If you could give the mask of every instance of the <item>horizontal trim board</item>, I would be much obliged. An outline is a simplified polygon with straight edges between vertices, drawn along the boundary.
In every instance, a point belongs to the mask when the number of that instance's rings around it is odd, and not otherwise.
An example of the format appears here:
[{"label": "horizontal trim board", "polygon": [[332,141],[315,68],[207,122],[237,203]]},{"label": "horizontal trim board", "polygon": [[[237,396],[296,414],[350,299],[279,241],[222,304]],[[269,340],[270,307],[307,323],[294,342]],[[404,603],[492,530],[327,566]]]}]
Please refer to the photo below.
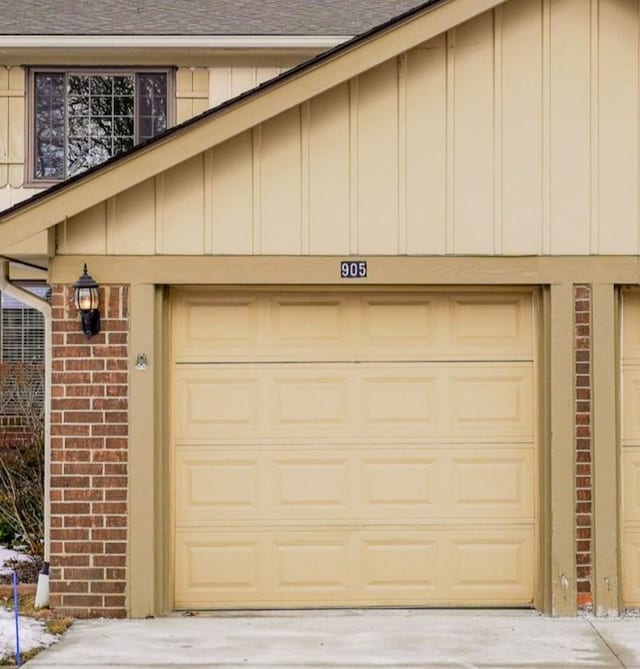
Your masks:
[{"label": "horizontal trim board", "polygon": [[210,35],[188,36],[158,35],[4,35],[0,37],[0,48],[121,48],[161,48],[165,49],[189,47],[194,48],[238,48],[242,49],[253,48],[331,48],[353,37],[352,35]]},{"label": "horizontal trim board", "polygon": [[57,256],[50,261],[49,278],[50,283],[75,283],[85,261],[99,283],[148,283],[162,285],[249,285],[260,284],[283,285],[331,285],[345,287],[387,285],[531,285],[573,283],[640,284],[640,258],[636,256],[480,257],[389,257],[371,256],[359,258],[368,261],[368,277],[364,279],[340,279],[340,264],[345,256],[116,256],[84,255],[80,256]]}]

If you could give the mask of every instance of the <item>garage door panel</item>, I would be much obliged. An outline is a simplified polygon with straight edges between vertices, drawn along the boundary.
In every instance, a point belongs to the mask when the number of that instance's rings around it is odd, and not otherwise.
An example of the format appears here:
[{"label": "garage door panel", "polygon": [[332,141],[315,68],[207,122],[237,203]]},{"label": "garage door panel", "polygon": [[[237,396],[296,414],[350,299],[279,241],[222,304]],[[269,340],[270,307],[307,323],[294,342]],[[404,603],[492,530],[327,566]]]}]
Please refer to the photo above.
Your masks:
[{"label": "garage door panel", "polygon": [[424,448],[420,449],[387,448],[373,455],[366,447],[356,448],[345,443],[341,449],[318,449],[305,455],[298,451],[274,450],[244,450],[239,454],[236,450],[194,446],[177,448],[174,463],[176,486],[176,519],[178,523],[191,521],[260,520],[267,522],[295,520],[301,517],[356,523],[382,521],[402,522],[414,518],[429,522],[440,522],[500,519],[504,521],[531,521],[534,514],[534,490],[530,473],[534,456],[532,448],[483,448],[479,457],[477,449]]},{"label": "garage door panel", "polygon": [[533,563],[533,537],[530,526],[511,528],[508,532],[493,528],[429,531],[416,527],[399,530],[364,528],[358,533],[319,527],[300,531],[272,530],[256,527],[242,532],[222,530],[214,533],[177,533],[176,578],[177,607],[205,605],[213,600],[221,607],[255,606],[258,592],[260,596],[259,605],[302,606],[315,602],[343,606],[417,604],[427,601],[442,605],[474,602],[486,605],[523,605],[531,602]]},{"label": "garage door panel", "polygon": [[262,441],[278,436],[289,439],[340,434],[369,435],[379,438],[418,437],[479,440],[484,441],[516,437],[534,440],[533,366],[520,363],[489,366],[462,362],[453,367],[442,363],[382,364],[352,365],[343,364],[305,365],[216,365],[213,371],[209,366],[193,365],[178,368],[174,375],[175,435],[178,441],[191,439],[242,440],[253,437]]},{"label": "garage door panel", "polygon": [[177,362],[216,362],[249,358],[255,361],[352,360],[383,360],[466,359],[470,360],[529,359],[534,347],[532,301],[531,293],[500,295],[462,293],[449,295],[422,293],[390,293],[377,294],[333,293],[309,294],[304,293],[209,295],[194,292],[181,295],[174,307],[174,356]]}]

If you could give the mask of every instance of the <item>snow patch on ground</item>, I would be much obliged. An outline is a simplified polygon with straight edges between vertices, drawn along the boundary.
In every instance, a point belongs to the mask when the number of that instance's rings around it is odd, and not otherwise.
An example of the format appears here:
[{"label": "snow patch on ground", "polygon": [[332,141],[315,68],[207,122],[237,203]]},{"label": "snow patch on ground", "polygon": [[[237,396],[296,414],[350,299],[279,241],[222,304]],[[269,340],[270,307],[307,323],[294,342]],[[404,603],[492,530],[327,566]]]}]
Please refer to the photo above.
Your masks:
[{"label": "snow patch on ground", "polygon": [[[36,648],[47,647],[57,641],[58,637],[48,632],[44,623],[32,618],[19,616],[19,635],[21,651],[26,652]],[[14,611],[0,608],[0,661],[15,657],[16,648]],[[28,555],[0,546],[0,575],[11,575],[12,569],[4,564],[11,560],[28,561],[32,558]]]},{"label": "snow patch on ground", "polygon": [[32,560],[30,556],[23,553],[0,546],[0,575],[6,575],[11,573],[11,568],[5,567],[5,563],[11,560],[26,561]]},{"label": "snow patch on ground", "polygon": [[[24,652],[40,647],[47,647],[57,641],[58,637],[47,632],[44,623],[34,619],[20,616],[19,621],[19,635],[21,651]],[[11,658],[15,656],[15,621],[13,611],[2,609],[0,607],[0,660]]]}]

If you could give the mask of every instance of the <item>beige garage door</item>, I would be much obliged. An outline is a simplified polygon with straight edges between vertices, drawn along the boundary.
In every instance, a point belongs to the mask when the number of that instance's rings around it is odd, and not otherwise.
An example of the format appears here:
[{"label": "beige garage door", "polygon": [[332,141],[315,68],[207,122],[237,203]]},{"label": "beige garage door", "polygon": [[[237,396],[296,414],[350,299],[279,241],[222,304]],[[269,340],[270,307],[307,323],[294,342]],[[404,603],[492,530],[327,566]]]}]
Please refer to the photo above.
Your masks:
[{"label": "beige garage door", "polygon": [[497,294],[237,292],[218,293],[195,290],[175,291],[173,308],[172,453],[175,593],[176,608],[414,605],[531,605],[536,564],[536,378],[532,293]]},{"label": "beige garage door", "polygon": [[622,544],[623,606],[628,607],[640,607],[640,601],[640,292],[631,291],[623,293],[622,391],[622,517],[623,537]]}]

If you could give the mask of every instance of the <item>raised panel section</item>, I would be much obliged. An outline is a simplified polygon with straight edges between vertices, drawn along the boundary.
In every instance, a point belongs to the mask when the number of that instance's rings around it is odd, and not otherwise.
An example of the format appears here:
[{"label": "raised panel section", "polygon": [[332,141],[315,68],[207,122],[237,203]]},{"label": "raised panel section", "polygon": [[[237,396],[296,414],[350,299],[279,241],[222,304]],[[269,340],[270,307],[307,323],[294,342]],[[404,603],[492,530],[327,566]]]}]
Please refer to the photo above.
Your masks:
[{"label": "raised panel section", "polygon": [[348,398],[347,380],[324,370],[291,372],[283,369],[281,376],[271,379],[268,395],[273,399],[273,419],[276,426],[285,430],[306,428],[316,430],[328,427],[334,429],[345,427],[347,422]]},{"label": "raised panel section", "polygon": [[631,608],[640,606],[640,531],[635,530],[633,531],[627,530],[624,534],[622,547],[623,555],[623,576],[622,593],[624,606]]},{"label": "raised panel section", "polygon": [[492,355],[499,360],[509,356],[529,358],[533,350],[532,303],[529,295],[497,296],[471,295],[450,296],[450,325],[448,335],[449,347],[459,355],[481,352],[485,355]]},{"label": "raised panel section", "polygon": [[175,493],[177,502],[175,512],[178,521],[207,519],[255,515],[259,514],[260,490],[259,492],[260,474],[259,463],[253,459],[233,457],[230,453],[226,458],[213,451],[200,449],[186,451],[182,449],[176,452],[174,464],[176,487]]},{"label": "raised panel section", "polygon": [[176,556],[175,560],[176,582],[175,597],[177,606],[181,606],[185,601],[202,602],[218,597],[228,600],[253,595],[259,591],[259,545],[247,537],[216,537],[177,532],[176,537]]},{"label": "raised panel section", "polygon": [[218,356],[245,355],[257,345],[258,335],[258,310],[255,298],[240,295],[226,297],[220,296],[216,297],[194,294],[175,302],[174,316],[174,348],[178,359],[188,360],[214,358]]},{"label": "raised panel section", "polygon": [[408,507],[425,514],[438,506],[438,468],[436,458],[397,456],[366,458],[362,464],[362,489],[364,510],[373,515],[381,513],[381,508],[402,515]]},{"label": "raised panel section", "polygon": [[622,291],[623,301],[622,324],[622,349],[621,353],[624,365],[629,366],[640,365],[640,292],[635,290],[626,290]]},{"label": "raised panel section", "polygon": [[365,535],[362,542],[363,591],[370,595],[379,595],[389,593],[396,599],[399,593],[411,596],[424,596],[438,591],[439,561],[437,541],[416,539],[395,537],[370,539]]},{"label": "raised panel section", "polygon": [[623,498],[624,520],[625,525],[634,524],[640,532],[640,448],[628,448],[624,449],[622,462],[623,470]]},{"label": "raised panel section", "polygon": [[518,592],[523,596],[532,589],[532,560],[533,548],[530,535],[510,536],[508,532],[488,532],[484,533],[474,532],[475,536],[456,538],[451,542],[450,555],[453,575],[452,592],[455,598],[483,599],[489,592],[494,598],[502,592],[511,596]]},{"label": "raised panel section", "polygon": [[275,505],[285,510],[296,508],[300,510],[310,507],[339,508],[345,512],[347,511],[347,497],[348,475],[346,460],[306,459],[297,458],[275,462],[276,478],[276,494]]},{"label": "raised panel section", "polygon": [[385,429],[391,429],[396,426],[406,429],[416,430],[416,425],[431,426],[432,431],[437,419],[438,405],[437,378],[430,376],[428,371],[419,377],[413,369],[407,369],[403,375],[397,370],[394,376],[385,373],[365,372],[363,388],[362,387],[363,424],[372,428],[379,426]]},{"label": "raised panel section", "polygon": [[622,388],[624,403],[622,422],[622,427],[623,431],[622,438],[623,445],[636,445],[640,444],[640,366],[634,366],[632,367],[623,367],[623,379]]},{"label": "raised panel section", "polygon": [[328,592],[343,593],[349,591],[349,563],[348,548],[345,541],[339,542],[332,538],[323,539],[315,535],[304,535],[296,540],[274,542],[274,555],[275,591],[284,595],[299,594],[320,591],[322,597],[327,597]]},{"label": "raised panel section", "polygon": [[534,451],[532,447],[519,450],[511,449],[507,452],[500,449],[478,449],[474,451],[467,450],[448,456],[448,489],[450,497],[447,506],[448,513],[451,517],[464,518],[534,518],[534,491],[531,473],[534,469],[533,459]]},{"label": "raised panel section", "polygon": [[481,439],[499,435],[513,437],[533,437],[533,371],[530,366],[521,365],[503,366],[469,366],[451,372],[448,393],[450,413],[450,427],[452,434],[463,436],[474,435]]},{"label": "raised panel section", "polygon": [[212,433],[239,432],[255,431],[260,423],[260,379],[250,373],[229,373],[212,376],[208,369],[181,369],[176,371],[174,401],[176,420],[174,428],[177,439],[205,438]]}]

